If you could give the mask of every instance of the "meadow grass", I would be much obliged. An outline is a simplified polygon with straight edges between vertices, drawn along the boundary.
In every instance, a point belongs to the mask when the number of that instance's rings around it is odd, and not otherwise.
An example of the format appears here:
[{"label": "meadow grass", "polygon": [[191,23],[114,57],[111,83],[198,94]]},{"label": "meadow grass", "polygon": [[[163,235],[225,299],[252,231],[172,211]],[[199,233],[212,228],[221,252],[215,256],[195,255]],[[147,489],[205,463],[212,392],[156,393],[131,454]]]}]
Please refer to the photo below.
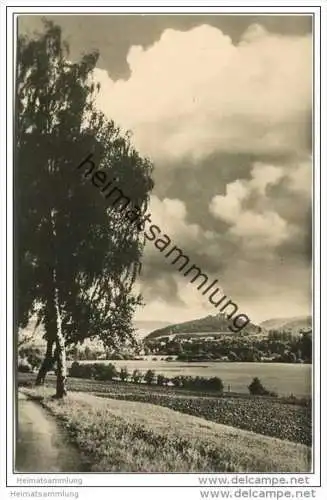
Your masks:
[{"label": "meadow grass", "polygon": [[261,435],[208,421],[201,418],[183,414],[166,408],[145,403],[102,398],[83,393],[71,393],[63,400],[52,399],[53,389],[48,388],[34,389],[23,388],[23,392],[33,398],[43,398],[41,404],[64,423],[81,452],[82,456],[88,460],[91,472],[277,472],[310,472],[311,449],[304,445]]},{"label": "meadow grass", "polygon": [[[154,385],[136,384],[113,381],[102,381],[68,377],[68,391],[91,393],[98,396],[154,404],[214,422],[281,439],[301,443],[311,447],[312,439],[312,428],[311,401],[307,400],[253,396],[242,394],[223,393],[223,395],[200,391],[191,391],[187,389]],[[19,385],[33,387],[35,377],[30,374],[19,374]],[[48,375],[46,386],[56,387],[55,376]]]}]

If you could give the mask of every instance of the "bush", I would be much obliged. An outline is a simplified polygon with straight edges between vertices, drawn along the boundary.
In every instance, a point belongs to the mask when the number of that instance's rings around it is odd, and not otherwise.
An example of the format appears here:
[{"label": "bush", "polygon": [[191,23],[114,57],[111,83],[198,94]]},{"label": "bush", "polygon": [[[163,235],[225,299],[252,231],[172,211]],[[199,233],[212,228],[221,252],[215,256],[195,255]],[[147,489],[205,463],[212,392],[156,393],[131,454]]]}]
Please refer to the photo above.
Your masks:
[{"label": "bush", "polygon": [[251,383],[248,387],[249,391],[251,395],[270,395],[270,393],[262,384],[259,378],[258,377],[254,377]]},{"label": "bush", "polygon": [[239,358],[235,352],[231,351],[230,351],[228,355],[228,357],[229,361],[234,362],[240,361],[239,360]]},{"label": "bush", "polygon": [[153,370],[149,370],[145,373],[144,378],[145,382],[149,385],[150,385],[154,382],[155,376],[155,372]]},{"label": "bush", "polygon": [[117,376],[117,372],[115,367],[112,363],[107,364],[103,363],[81,364],[77,362],[73,362],[69,371],[69,376],[77,378],[90,379],[94,378],[94,379],[103,381],[110,380]]},{"label": "bush", "polygon": [[81,364],[77,362],[73,362],[69,371],[69,376],[79,378],[92,378],[94,374],[94,365],[92,364]]},{"label": "bush", "polygon": [[189,376],[180,376],[180,383],[183,388],[188,388],[192,387],[192,381],[194,380],[193,377]]},{"label": "bush", "polygon": [[124,382],[125,381],[126,381],[129,376],[129,373],[126,367],[122,367],[119,373],[120,380]]},{"label": "bush", "polygon": [[80,368],[81,365],[76,361],[74,361],[71,366],[68,372],[69,376],[74,377],[75,377],[79,378],[80,376],[81,371]]},{"label": "bush", "polygon": [[93,375],[95,379],[103,381],[110,380],[117,376],[117,371],[114,365],[111,363],[107,364],[97,363],[91,366],[93,366]]},{"label": "bush", "polygon": [[41,364],[43,360],[43,352],[39,348],[32,346],[24,346],[26,347],[21,347],[19,350],[19,358],[25,361],[31,366],[32,370],[38,368]]},{"label": "bush", "polygon": [[18,364],[17,368],[19,372],[24,373],[29,373],[33,371],[33,370],[32,366],[28,363],[28,361],[24,359],[20,359],[18,362]]},{"label": "bush", "polygon": [[167,380],[165,376],[161,374],[158,374],[157,379],[157,385],[162,386],[166,384],[167,382]]},{"label": "bush", "polygon": [[171,379],[171,380],[175,387],[181,387],[182,385],[182,381],[180,376],[176,376]]},{"label": "bush", "polygon": [[140,383],[143,377],[142,373],[138,370],[136,369],[135,368],[132,374],[132,379],[134,383]]},{"label": "bush", "polygon": [[177,376],[171,379],[171,381],[175,387],[181,387],[194,390],[214,390],[222,394],[224,387],[222,380],[218,377],[207,378],[198,376],[194,377],[188,376]]},{"label": "bush", "polygon": [[208,379],[207,383],[208,389],[214,390],[220,393],[222,393],[224,389],[224,386],[222,380],[218,377],[213,377],[209,379]]},{"label": "bush", "polygon": [[74,361],[68,371],[68,375],[72,377],[76,377],[76,374],[79,368],[79,363],[76,361]]},{"label": "bush", "polygon": [[191,389],[201,389],[203,386],[203,378],[199,376],[193,377],[189,376],[191,377],[185,377],[183,381],[183,387]]}]

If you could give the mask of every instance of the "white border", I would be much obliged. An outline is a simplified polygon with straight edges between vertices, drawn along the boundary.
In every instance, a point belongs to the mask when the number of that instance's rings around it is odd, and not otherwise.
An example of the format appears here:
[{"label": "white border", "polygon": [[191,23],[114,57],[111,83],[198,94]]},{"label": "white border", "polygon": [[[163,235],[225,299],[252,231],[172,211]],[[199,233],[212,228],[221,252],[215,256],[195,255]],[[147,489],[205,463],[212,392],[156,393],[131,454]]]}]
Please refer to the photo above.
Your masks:
[{"label": "white border", "polygon": [[[87,2],[72,0],[69,7],[59,6],[50,1],[45,8],[41,2],[34,1],[34,7],[27,6],[13,7],[16,2],[8,2],[7,18],[5,18],[3,6],[1,13],[1,32],[5,33],[6,19],[8,23],[7,54],[7,73],[8,95],[6,99],[3,88],[4,78],[1,79],[2,88],[1,96],[2,102],[1,109],[3,113],[6,101],[8,105],[7,116],[7,197],[7,267],[8,271],[7,298],[8,331],[1,332],[1,370],[3,370],[7,359],[7,401],[2,396],[2,408],[7,407],[8,441],[7,457],[8,469],[8,485],[17,487],[17,477],[31,477],[23,474],[13,475],[10,471],[13,460],[12,437],[14,430],[14,417],[12,407],[13,382],[12,371],[13,348],[12,344],[12,266],[13,258],[12,231],[13,225],[12,202],[12,189],[13,141],[12,132],[13,116],[11,103],[13,98],[12,63],[13,36],[12,29],[12,14],[55,13],[148,13],[224,13],[245,14],[260,13],[264,14],[283,13],[315,13],[315,94],[315,131],[316,135],[314,147],[315,169],[315,221],[316,231],[314,237],[315,247],[314,251],[315,259],[315,318],[316,324],[315,339],[315,418],[314,422],[315,434],[315,473],[307,475],[310,486],[318,486],[320,481],[319,437],[320,421],[320,394],[326,395],[326,363],[321,364],[321,377],[323,384],[320,389],[320,373],[319,318],[322,313],[322,332],[326,332],[326,314],[323,307],[320,312],[320,293],[319,289],[320,271],[324,276],[322,283],[322,305],[326,304],[326,260],[319,261],[320,236],[319,232],[320,220],[320,201],[322,206],[322,225],[326,223],[326,203],[323,192],[320,200],[319,191],[320,180],[324,188],[326,184],[326,145],[320,158],[319,121],[320,111],[320,64],[320,42],[319,13],[318,4],[323,10],[322,21],[323,27],[321,32],[323,47],[326,47],[326,2],[309,2],[286,2],[274,2],[274,6],[270,6],[268,2],[252,2],[256,7],[237,6],[235,2],[224,1],[225,7],[216,7],[208,0],[205,7],[199,7],[190,2],[191,6],[187,7],[187,2],[180,1],[178,7],[165,3],[165,7],[160,6],[162,2],[143,2],[142,7],[129,5],[130,2],[115,2],[121,6],[107,7],[106,2],[99,0],[96,7],[85,6]],[[77,476],[83,479],[83,486],[199,486],[198,478],[205,474],[122,474],[82,474]],[[326,400],[324,396],[321,401],[322,411],[322,442],[326,444]],[[322,256],[326,256],[326,240],[324,228],[321,236]],[[324,80],[323,91],[326,85],[326,53],[323,59],[322,73]],[[326,113],[322,113],[322,137],[326,137]],[[322,335],[321,342],[322,353],[326,353],[326,337]],[[5,199],[5,180],[1,185],[1,201]],[[5,442],[5,426],[1,425],[1,443]],[[1,120],[1,137],[5,136],[5,120]],[[290,478],[290,474],[266,474],[270,476]],[[322,470],[327,470],[326,463],[325,448],[323,456]],[[4,300],[1,304],[2,322],[5,314]],[[322,98],[323,111],[326,110],[326,94]],[[3,229],[5,206],[1,212],[1,223]],[[50,474],[36,475],[32,477],[54,477]],[[6,53],[3,43],[1,53],[3,60]],[[6,354],[5,339],[7,333],[8,339],[8,350]],[[322,177],[319,176],[319,165],[322,161]],[[3,158],[2,165],[5,165],[4,152],[2,147],[1,154]],[[4,168],[1,168],[1,182],[4,178]],[[248,478],[256,477],[258,474],[247,474]],[[4,258],[1,258],[1,265],[4,272]],[[68,477],[67,473],[55,477]],[[142,497],[145,498],[145,491],[142,487]],[[76,478],[74,473],[69,477]],[[99,494],[104,490],[96,490]],[[293,477],[302,475],[292,474]]]}]

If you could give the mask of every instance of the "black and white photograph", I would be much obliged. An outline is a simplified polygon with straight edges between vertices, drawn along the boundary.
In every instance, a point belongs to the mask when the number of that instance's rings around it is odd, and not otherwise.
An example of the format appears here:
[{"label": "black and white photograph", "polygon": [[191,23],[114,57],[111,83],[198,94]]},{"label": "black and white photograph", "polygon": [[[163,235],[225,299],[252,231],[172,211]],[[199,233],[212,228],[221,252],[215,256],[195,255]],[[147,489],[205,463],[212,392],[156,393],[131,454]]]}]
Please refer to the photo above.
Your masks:
[{"label": "black and white photograph", "polygon": [[[161,486],[170,474],[245,474],[311,474],[318,472],[315,445],[317,409],[319,360],[316,356],[319,340],[317,253],[320,166],[315,145],[319,116],[315,115],[315,15],[303,11],[211,12],[144,11],[68,12],[41,8],[36,12],[21,13],[13,17],[13,194],[8,195],[13,208],[13,305],[12,330],[14,414],[13,474],[55,474],[110,477],[119,474],[162,474]],[[283,485],[306,486],[295,481]]]}]

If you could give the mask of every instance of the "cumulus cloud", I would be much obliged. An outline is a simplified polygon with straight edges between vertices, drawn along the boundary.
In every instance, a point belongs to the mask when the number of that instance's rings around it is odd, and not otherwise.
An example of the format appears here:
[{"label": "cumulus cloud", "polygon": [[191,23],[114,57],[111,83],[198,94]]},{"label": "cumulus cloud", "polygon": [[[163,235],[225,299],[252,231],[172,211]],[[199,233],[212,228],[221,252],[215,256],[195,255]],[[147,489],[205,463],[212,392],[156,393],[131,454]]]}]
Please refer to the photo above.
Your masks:
[{"label": "cumulus cloud", "polygon": [[[145,264],[142,268],[141,279],[139,283],[141,293],[152,310],[156,309],[161,310],[164,304],[172,310],[176,310],[176,303],[183,311],[184,316],[191,308],[194,316],[210,311],[214,311],[212,306],[208,302],[207,298],[201,295],[195,285],[189,282],[191,278],[182,276],[178,271],[178,267],[172,265],[171,260],[166,258],[155,245],[155,241],[146,241],[144,260]],[[151,224],[155,224],[160,228],[161,232],[157,239],[166,234],[171,241],[169,249],[176,245],[190,259],[190,263],[199,266],[212,280],[217,277],[208,271],[205,261],[217,264],[217,259],[219,255],[218,235],[196,224],[189,222],[187,210],[185,204],[180,200],[167,198],[160,200],[157,196],[153,195],[150,200],[149,211],[151,215]]]},{"label": "cumulus cloud", "polygon": [[[185,204],[181,200],[165,198],[162,201],[157,195],[152,195],[150,198],[149,210],[148,211],[151,215],[151,222],[148,223],[148,227],[153,224],[159,227],[161,236],[166,234],[171,241],[173,246],[174,245],[187,249],[194,248],[195,244],[203,233],[203,231],[199,225],[191,223],[187,221],[187,212]],[[156,262],[165,269],[166,262],[159,250],[155,247],[153,242],[146,240],[145,253],[146,262],[151,263]]]},{"label": "cumulus cloud", "polygon": [[[287,239],[293,237],[295,229],[275,211],[268,209],[262,209],[262,207],[269,206],[269,201],[267,193],[268,187],[276,185],[286,175],[281,167],[256,163],[251,172],[251,179],[242,181],[238,180],[226,186],[226,195],[218,195],[213,198],[209,205],[209,210],[213,216],[221,219],[230,225],[229,232],[232,235],[244,239],[243,244],[250,247],[263,246],[267,246],[272,247],[277,246]],[[246,208],[246,201],[251,197],[256,199],[256,204],[260,211],[253,210]]]},{"label": "cumulus cloud", "polygon": [[251,189],[256,189],[261,195],[265,195],[267,187],[275,184],[281,179],[283,175],[283,171],[281,167],[277,167],[273,165],[268,165],[257,162],[254,166],[251,173],[252,179],[249,184],[251,187]]},{"label": "cumulus cloud", "polygon": [[245,239],[245,244],[248,246],[256,246],[260,243],[260,246],[277,246],[289,236],[289,230],[286,221],[282,219],[279,215],[273,212],[264,212],[263,214],[259,214],[249,211],[245,211],[239,218],[230,230],[230,233]]},{"label": "cumulus cloud", "polygon": [[[204,266],[203,271],[211,272],[217,269],[217,260],[223,256],[225,249],[220,235],[213,231],[208,230],[198,224],[190,223],[186,205],[181,200],[165,198],[162,201],[157,195],[152,195],[150,199],[149,212],[151,215],[151,222],[148,222],[148,228],[151,224],[155,224],[160,230],[160,237],[158,233],[157,239],[166,234],[171,242],[169,248],[176,246],[182,250],[190,259],[193,264]],[[145,250],[144,254],[146,266],[144,266],[144,276],[151,279],[157,285],[163,276],[175,275],[177,271],[175,267],[170,265],[158,248],[154,245],[154,241],[150,241],[146,240]],[[170,287],[174,286],[172,281]]]},{"label": "cumulus cloud", "polygon": [[164,31],[159,41],[148,47],[134,46],[130,48],[127,59],[131,73],[128,80],[112,81],[105,70],[96,70],[96,79],[103,85],[98,100],[99,107],[122,126],[133,131],[136,146],[155,160],[169,159],[174,160],[186,156],[197,159],[215,152],[226,151],[260,153],[264,152],[281,153],[303,150],[307,132],[306,122],[311,104],[311,38],[307,36],[283,36],[270,33],[258,25],[250,26],[236,46],[229,38],[218,29],[203,24],[185,33],[168,29]]},{"label": "cumulus cloud", "polygon": [[[310,304],[309,221],[311,198],[310,124],[312,73],[311,36],[291,36],[270,33],[260,25],[251,25],[236,43],[219,29],[206,25],[201,25],[187,31],[165,30],[157,41],[145,47],[131,45],[127,58],[130,71],[127,80],[113,80],[104,69],[96,69],[95,77],[102,85],[97,100],[98,107],[124,129],[131,129],[136,148],[154,161],[156,183],[149,209],[152,221],[211,278],[218,278],[221,286],[254,319],[264,319],[271,304],[272,315],[285,316],[284,306],[287,302],[290,314],[297,314]],[[188,285],[175,268],[171,266],[152,242],[147,242],[139,286],[147,304],[143,317],[161,318],[173,322],[214,312],[192,284]]]},{"label": "cumulus cloud", "polygon": [[287,183],[287,187],[290,191],[297,192],[304,196],[306,198],[311,198],[312,182],[312,159],[298,162],[295,168],[289,169],[288,174]]},{"label": "cumulus cloud", "polygon": [[[190,222],[188,212],[185,203],[178,199],[165,198],[162,200],[156,195],[150,196],[149,212],[151,215],[151,223],[157,225],[160,229],[161,235],[166,234],[172,242],[171,244],[179,247],[195,259],[204,261],[207,256],[207,263],[217,262],[223,255],[224,249],[222,236],[216,232],[206,229],[204,226]],[[163,257],[155,246],[152,241],[146,241],[145,253],[147,257],[155,257],[157,261],[162,261]]]},{"label": "cumulus cloud", "polygon": [[191,240],[198,238],[201,230],[197,224],[192,224],[187,222],[187,212],[185,203],[178,199],[173,199],[165,198],[161,201],[157,195],[152,195],[150,199],[149,210],[151,217],[153,223],[159,226],[162,232],[166,232],[172,238],[177,238],[182,239],[184,243]]}]

